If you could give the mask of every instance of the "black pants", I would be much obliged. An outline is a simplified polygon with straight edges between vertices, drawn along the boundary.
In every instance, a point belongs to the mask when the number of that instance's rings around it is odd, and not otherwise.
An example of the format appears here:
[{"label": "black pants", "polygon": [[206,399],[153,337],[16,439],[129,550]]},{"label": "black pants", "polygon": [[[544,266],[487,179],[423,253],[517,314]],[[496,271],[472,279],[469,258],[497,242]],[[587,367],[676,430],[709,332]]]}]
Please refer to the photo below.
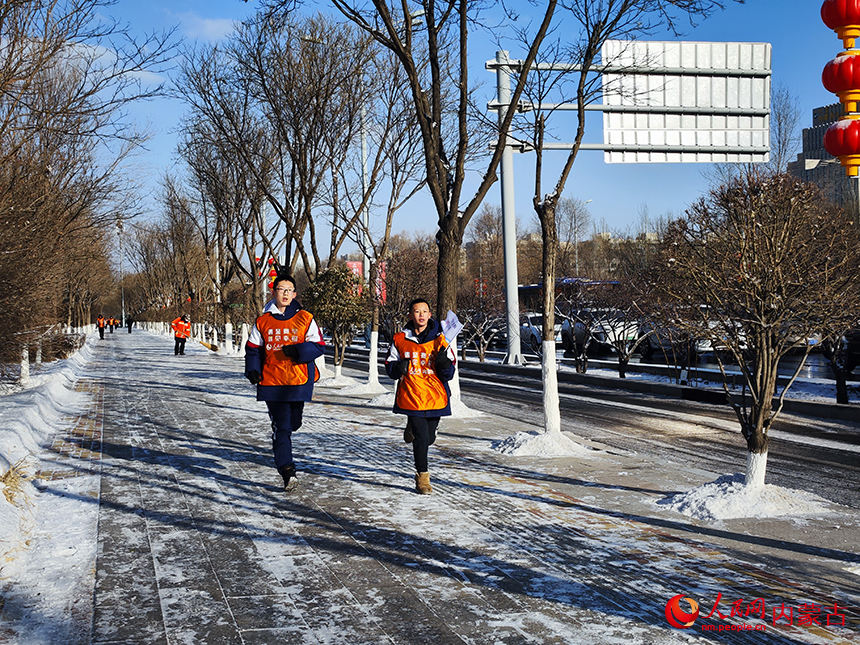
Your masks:
[{"label": "black pants", "polygon": [[434,444],[436,439],[436,432],[439,422],[439,417],[423,417],[407,416],[407,424],[412,430],[414,437],[412,444],[416,472],[428,472],[428,452],[429,446]]},{"label": "black pants", "polygon": [[273,451],[276,467],[289,466],[294,465],[291,438],[292,433],[301,427],[302,421],[304,402],[300,401],[285,402],[275,401],[266,401],[267,406],[272,425],[272,432]]},{"label": "black pants", "polygon": [[184,354],[186,340],[185,338],[175,337],[175,346],[174,351],[175,355]]},{"label": "black pants", "polygon": [[100,327],[98,328],[100,339],[104,339],[104,327]]}]

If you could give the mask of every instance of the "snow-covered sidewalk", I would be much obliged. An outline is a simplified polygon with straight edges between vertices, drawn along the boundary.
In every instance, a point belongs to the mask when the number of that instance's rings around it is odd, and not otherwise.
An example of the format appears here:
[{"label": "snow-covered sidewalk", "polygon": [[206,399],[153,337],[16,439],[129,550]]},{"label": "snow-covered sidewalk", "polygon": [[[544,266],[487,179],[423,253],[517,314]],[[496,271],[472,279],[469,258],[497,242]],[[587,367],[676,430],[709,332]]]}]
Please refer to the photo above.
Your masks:
[{"label": "snow-covered sidewalk", "polygon": [[[634,455],[621,455],[567,433],[576,450],[528,455],[500,452],[502,440],[535,428],[491,415],[444,420],[430,458],[433,496],[414,495],[409,447],[401,441],[403,420],[367,397],[319,386],[315,402],[306,406],[304,427],[294,436],[300,483],[298,492],[285,497],[271,463],[268,418],[241,374],[241,360],[190,344],[186,356],[175,357],[168,337],[137,333],[89,343],[68,396],[58,391],[41,395],[65,408],[34,441],[33,468],[52,475],[35,483],[25,543],[4,562],[0,642],[16,643],[477,643],[860,643],[860,576],[856,576],[859,512],[815,499],[795,506],[792,516],[707,522],[690,518],[657,503],[716,479],[714,474],[655,463]],[[669,625],[666,605],[680,594],[698,600],[699,616],[688,630]],[[820,625],[801,623],[800,615],[816,617]]]}]

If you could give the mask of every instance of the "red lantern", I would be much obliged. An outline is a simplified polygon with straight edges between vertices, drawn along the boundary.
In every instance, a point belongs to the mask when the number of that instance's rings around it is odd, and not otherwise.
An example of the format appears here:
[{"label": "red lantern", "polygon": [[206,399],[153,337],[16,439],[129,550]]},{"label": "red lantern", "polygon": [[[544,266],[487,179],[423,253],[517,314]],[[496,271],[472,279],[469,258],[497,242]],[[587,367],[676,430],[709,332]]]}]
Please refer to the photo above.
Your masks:
[{"label": "red lantern", "polygon": [[849,177],[858,177],[858,167],[860,167],[860,115],[849,115],[841,119],[829,127],[824,134],[823,143],[826,150],[832,155],[839,158]]},{"label": "red lantern", "polygon": [[840,101],[844,104],[846,112],[858,112],[857,104],[860,99],[860,51],[848,51],[827,63],[822,73],[822,83],[827,90],[839,96]]},{"label": "red lantern", "polygon": [[269,286],[270,290],[274,290],[274,283],[275,279],[277,276],[277,272],[274,268],[269,271]]},{"label": "red lantern", "polygon": [[821,18],[826,25],[837,33],[838,37],[842,39],[846,49],[854,48],[854,39],[860,36],[860,0],[824,0],[821,9]]}]

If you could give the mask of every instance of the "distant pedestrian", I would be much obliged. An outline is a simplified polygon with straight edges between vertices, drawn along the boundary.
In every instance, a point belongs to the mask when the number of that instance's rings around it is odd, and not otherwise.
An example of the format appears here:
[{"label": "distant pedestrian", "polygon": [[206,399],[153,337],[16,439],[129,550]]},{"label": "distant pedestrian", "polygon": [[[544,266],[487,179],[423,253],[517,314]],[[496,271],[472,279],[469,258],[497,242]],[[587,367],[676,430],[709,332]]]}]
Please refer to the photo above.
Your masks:
[{"label": "distant pedestrian", "polygon": [[190,335],[191,328],[190,317],[186,314],[172,321],[171,325],[174,332],[175,343],[174,350],[174,355],[184,355],[186,340]]},{"label": "distant pedestrian", "polygon": [[448,345],[439,322],[431,317],[429,303],[423,299],[415,299],[409,305],[409,320],[404,329],[394,335],[385,364],[388,375],[397,382],[393,412],[408,416],[403,436],[405,443],[412,443],[415,469],[415,491],[423,495],[431,493],[428,463],[428,448],[435,443],[438,425],[441,417],[450,415],[450,393],[448,382],[454,377],[456,358],[452,348]]},{"label": "distant pedestrian", "polygon": [[97,318],[96,323],[99,333],[100,339],[104,340],[104,332],[106,324],[106,320],[102,314],[99,314]]},{"label": "distant pedestrian", "polygon": [[114,317],[112,316],[107,319],[107,323],[109,328],[110,333],[112,334],[116,325],[116,321]]},{"label": "distant pedestrian", "polygon": [[126,324],[128,331],[129,335],[130,334],[132,333],[132,329],[134,322],[132,318],[128,317],[126,320]]},{"label": "distant pedestrian", "polygon": [[288,274],[278,273],[273,284],[273,300],[269,302],[261,316],[256,319],[245,347],[245,377],[257,387],[256,400],[266,402],[273,432],[272,439],[275,465],[283,479],[284,489],[288,493],[297,487],[296,470],[292,450],[292,435],[302,424],[304,403],[312,399],[314,382],[320,377],[314,362],[323,353],[324,343],[321,331],[310,312],[303,310],[296,298],[296,281]]}]

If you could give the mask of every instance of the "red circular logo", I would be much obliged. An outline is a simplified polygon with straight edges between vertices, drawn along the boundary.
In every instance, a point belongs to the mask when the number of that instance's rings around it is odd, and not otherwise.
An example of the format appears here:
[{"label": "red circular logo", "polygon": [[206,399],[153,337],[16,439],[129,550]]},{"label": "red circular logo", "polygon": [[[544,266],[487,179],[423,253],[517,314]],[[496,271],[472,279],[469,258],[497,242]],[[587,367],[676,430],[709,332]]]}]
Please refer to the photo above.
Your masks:
[{"label": "red circular logo", "polygon": [[[685,597],[682,593],[670,599],[667,603],[665,609],[665,617],[671,626],[681,629],[688,628],[694,624],[699,614],[699,607],[697,602],[691,598]],[[687,601],[692,611],[689,613],[680,608],[680,603],[681,599]]]}]

